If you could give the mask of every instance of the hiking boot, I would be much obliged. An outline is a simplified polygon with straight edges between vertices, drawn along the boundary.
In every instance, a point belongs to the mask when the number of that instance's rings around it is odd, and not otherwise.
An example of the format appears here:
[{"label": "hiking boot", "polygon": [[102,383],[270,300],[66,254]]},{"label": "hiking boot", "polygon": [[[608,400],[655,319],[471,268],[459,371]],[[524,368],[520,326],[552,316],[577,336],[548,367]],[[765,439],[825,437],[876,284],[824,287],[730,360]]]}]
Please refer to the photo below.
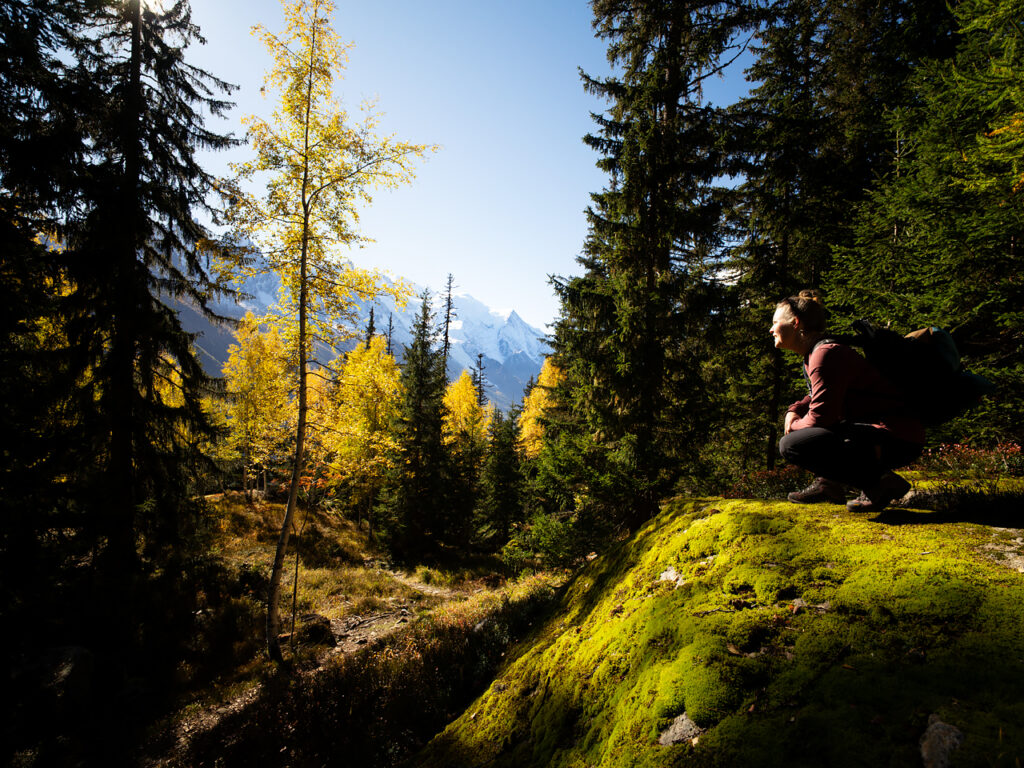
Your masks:
[{"label": "hiking boot", "polygon": [[889,472],[882,476],[873,487],[862,492],[859,497],[848,502],[846,506],[849,511],[869,513],[882,511],[894,501],[903,497],[911,488],[911,484],[906,480],[895,473]]},{"label": "hiking boot", "polygon": [[787,497],[789,501],[797,503],[843,503],[846,498],[844,485],[823,477],[818,477],[805,489],[789,493]]}]

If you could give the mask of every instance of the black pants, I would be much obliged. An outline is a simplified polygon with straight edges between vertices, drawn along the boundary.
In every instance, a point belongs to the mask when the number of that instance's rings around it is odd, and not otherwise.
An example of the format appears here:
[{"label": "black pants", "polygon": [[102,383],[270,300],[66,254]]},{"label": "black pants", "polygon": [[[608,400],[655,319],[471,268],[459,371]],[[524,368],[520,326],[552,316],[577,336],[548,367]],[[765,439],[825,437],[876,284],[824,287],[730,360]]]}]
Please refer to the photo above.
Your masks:
[{"label": "black pants", "polygon": [[920,455],[923,446],[896,438],[884,430],[866,424],[844,424],[832,429],[814,427],[791,431],[779,441],[779,451],[786,460],[819,476],[861,489],[872,488],[885,472],[911,463]]}]

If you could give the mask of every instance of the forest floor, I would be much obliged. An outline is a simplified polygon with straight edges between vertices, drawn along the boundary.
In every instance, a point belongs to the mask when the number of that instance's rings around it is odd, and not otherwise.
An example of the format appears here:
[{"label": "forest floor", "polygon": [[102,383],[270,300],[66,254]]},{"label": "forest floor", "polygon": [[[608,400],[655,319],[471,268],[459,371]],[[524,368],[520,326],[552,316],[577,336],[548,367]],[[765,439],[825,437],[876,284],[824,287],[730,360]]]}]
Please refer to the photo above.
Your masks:
[{"label": "forest floor", "polygon": [[[300,521],[298,584],[295,589],[295,561],[288,562],[283,578],[281,618],[284,631],[279,639],[295,680],[311,681],[326,665],[337,664],[340,657],[357,654],[394,635],[399,634],[435,611],[447,611],[471,598],[485,598],[504,584],[498,561],[481,561],[452,568],[423,566],[403,570],[389,562],[373,544],[363,528],[331,512],[317,512]],[[195,741],[217,729],[226,719],[244,716],[245,710],[259,700],[267,682],[281,672],[264,657],[262,616],[258,614],[260,590],[253,590],[249,629],[258,635],[239,645],[250,651],[250,658],[237,659],[238,664],[204,685],[194,686],[180,701],[175,710],[154,727],[141,764],[149,766],[184,765]],[[260,574],[260,584],[269,573],[284,512],[283,505],[245,498],[242,494],[218,494],[206,498],[216,520],[214,552],[229,570]]]},{"label": "forest floor", "polygon": [[[893,765],[920,765],[933,730],[956,736],[947,747],[956,764],[1014,765],[1024,754],[1019,686],[1024,680],[1024,647],[1018,634],[1024,591],[1024,489],[1019,479],[940,481],[915,473],[915,491],[881,515],[856,515],[834,505],[796,505],[767,498],[674,500],[631,540],[614,547],[565,583],[565,574],[502,582],[493,566],[397,569],[371,549],[356,526],[327,517],[306,520],[296,607],[298,617],[313,617],[331,636],[318,644],[305,626],[281,641],[295,663],[287,676],[254,653],[252,661],[197,692],[169,717],[143,763],[146,767],[380,765],[614,765],[811,764],[860,765],[891,755]],[[267,567],[279,508],[213,500],[224,522],[219,555],[242,571]]]}]

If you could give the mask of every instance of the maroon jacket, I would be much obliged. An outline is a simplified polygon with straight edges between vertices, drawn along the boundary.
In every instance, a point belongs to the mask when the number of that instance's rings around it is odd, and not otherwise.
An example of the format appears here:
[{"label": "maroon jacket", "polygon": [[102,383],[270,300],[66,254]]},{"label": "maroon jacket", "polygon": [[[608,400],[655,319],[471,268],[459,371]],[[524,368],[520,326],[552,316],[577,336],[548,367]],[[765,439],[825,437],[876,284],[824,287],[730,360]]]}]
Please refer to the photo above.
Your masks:
[{"label": "maroon jacket", "polygon": [[792,405],[787,411],[796,413],[799,417],[790,426],[794,430],[812,427],[833,428],[843,421],[871,425],[887,431],[895,437],[914,443],[923,443],[925,439],[924,428],[920,421],[906,413],[904,400],[895,388],[872,366],[848,345],[826,341],[817,345],[805,359],[804,368],[810,382],[810,394]]}]

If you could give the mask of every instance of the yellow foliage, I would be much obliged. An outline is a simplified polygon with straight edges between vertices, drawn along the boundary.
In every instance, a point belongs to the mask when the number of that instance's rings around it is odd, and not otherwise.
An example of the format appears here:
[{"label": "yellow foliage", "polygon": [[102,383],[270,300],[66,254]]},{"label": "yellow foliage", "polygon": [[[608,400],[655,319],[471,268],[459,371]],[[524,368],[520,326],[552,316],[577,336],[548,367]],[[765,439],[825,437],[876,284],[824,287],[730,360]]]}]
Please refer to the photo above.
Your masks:
[{"label": "yellow foliage", "polygon": [[397,445],[391,426],[398,413],[401,399],[400,371],[393,357],[387,353],[385,339],[376,335],[368,345],[360,343],[339,366],[337,384],[332,397],[333,410],[329,430],[324,434],[333,454],[332,468],[355,485],[374,486],[381,482],[397,450]]},{"label": "yellow foliage", "polygon": [[564,380],[564,374],[552,363],[551,358],[546,358],[543,365],[536,384],[524,400],[524,406],[519,418],[520,437],[519,442],[520,448],[528,458],[534,458],[540,453],[544,435],[543,418],[546,410],[552,403],[551,390]]},{"label": "yellow foliage", "polygon": [[225,413],[229,430],[228,444],[243,456],[247,465],[265,463],[271,452],[286,437],[290,424],[294,418],[294,401],[289,397],[288,357],[284,342],[276,326],[270,325],[264,330],[255,316],[249,311],[235,332],[237,343],[228,348],[229,357],[222,370],[229,397]]},{"label": "yellow foliage", "polygon": [[[254,115],[242,119],[256,156],[250,161],[231,165],[237,177],[222,184],[232,203],[225,215],[238,241],[252,244],[216,253],[218,273],[237,281],[259,274],[276,273],[282,281],[282,296],[276,311],[288,327],[285,336],[307,358],[316,340],[334,347],[354,334],[358,302],[389,294],[402,302],[409,291],[403,283],[387,284],[379,271],[357,268],[342,251],[367,239],[357,233],[359,206],[370,203],[373,187],[393,188],[413,179],[413,163],[432,147],[374,135],[380,121],[371,104],[364,105],[362,122],[353,123],[334,92],[335,80],[341,78],[351,44],[342,43],[330,24],[335,11],[333,0],[282,0],[286,25],[281,35],[257,25],[253,30],[271,53],[272,64],[265,77],[264,92],[277,92],[280,100],[269,121]],[[261,196],[250,192],[254,180],[266,184]]]},{"label": "yellow foliage", "polygon": [[468,372],[464,370],[459,378],[448,386],[444,398],[445,412],[443,426],[443,440],[447,446],[461,439],[467,438],[475,444],[482,445],[486,442],[490,423],[493,413],[493,405],[489,404],[485,407],[479,406],[477,390]]}]

